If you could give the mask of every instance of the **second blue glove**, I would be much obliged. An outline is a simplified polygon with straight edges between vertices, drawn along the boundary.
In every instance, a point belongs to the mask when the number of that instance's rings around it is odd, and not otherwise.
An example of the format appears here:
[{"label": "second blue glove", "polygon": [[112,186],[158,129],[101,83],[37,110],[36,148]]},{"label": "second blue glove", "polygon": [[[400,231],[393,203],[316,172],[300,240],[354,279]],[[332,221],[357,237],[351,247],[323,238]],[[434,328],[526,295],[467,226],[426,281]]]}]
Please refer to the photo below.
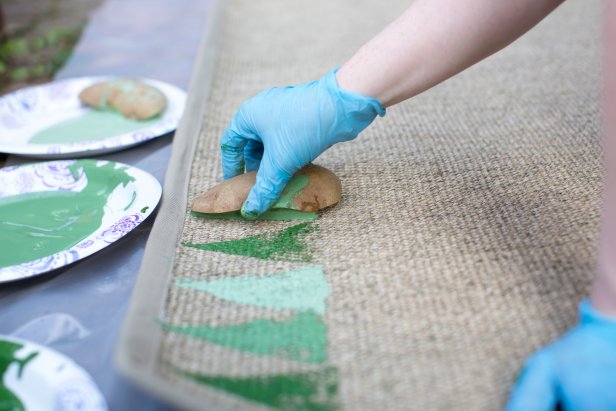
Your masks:
[{"label": "second blue glove", "polygon": [[512,393],[507,411],[553,411],[558,403],[567,411],[589,411],[616,410],[616,320],[597,312],[587,300],[580,303],[580,324],[554,343],[531,356]]}]

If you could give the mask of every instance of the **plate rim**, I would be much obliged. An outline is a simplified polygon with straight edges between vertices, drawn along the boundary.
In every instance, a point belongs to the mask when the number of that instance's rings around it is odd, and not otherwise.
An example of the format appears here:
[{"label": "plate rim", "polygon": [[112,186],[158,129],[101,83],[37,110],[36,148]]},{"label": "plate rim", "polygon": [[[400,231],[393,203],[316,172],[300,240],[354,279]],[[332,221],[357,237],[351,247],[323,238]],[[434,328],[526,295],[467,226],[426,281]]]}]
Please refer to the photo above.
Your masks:
[{"label": "plate rim", "polygon": [[[177,86],[170,83],[150,78],[144,77],[113,75],[97,75],[93,76],[82,76],[59,79],[18,89],[0,96],[0,101],[38,89],[55,86],[78,81],[87,81],[93,84],[97,82],[120,78],[131,78],[156,87],[162,92],[168,100],[177,104],[177,108],[171,113],[172,117],[166,120],[160,119],[161,123],[156,123],[134,131],[101,139],[67,143],[41,144],[29,144],[13,145],[0,143],[0,153],[51,159],[69,156],[86,156],[123,150],[150,140],[161,137],[177,129],[184,113],[187,96],[186,91]],[[145,131],[157,125],[161,126],[161,131],[152,134],[146,133],[139,137],[135,137],[135,133]]]},{"label": "plate rim", "polygon": [[[11,266],[0,267],[0,285],[11,283],[36,277],[67,266],[82,260],[114,244],[138,227],[154,213],[160,203],[162,196],[162,187],[160,183],[153,175],[139,168],[119,162],[106,160],[84,158],[86,159],[67,159],[28,163],[2,168],[2,171],[9,172],[24,168],[35,170],[35,167],[55,163],[72,163],[78,161],[91,161],[97,163],[114,163],[114,171],[122,167],[134,178],[138,189],[142,190],[147,196],[143,202],[152,202],[139,209],[136,204],[116,213],[118,218],[107,226],[101,222],[100,226],[86,236],[82,238],[73,246],[47,256]],[[97,238],[95,234],[111,229],[125,218],[137,215],[135,210],[139,210],[137,221],[130,222],[135,225],[127,230],[120,230],[119,236],[110,240]],[[42,267],[30,268],[35,262],[48,259],[51,263]],[[92,244],[84,248],[79,246],[91,240]],[[67,254],[75,257],[69,261],[65,261]]]}]

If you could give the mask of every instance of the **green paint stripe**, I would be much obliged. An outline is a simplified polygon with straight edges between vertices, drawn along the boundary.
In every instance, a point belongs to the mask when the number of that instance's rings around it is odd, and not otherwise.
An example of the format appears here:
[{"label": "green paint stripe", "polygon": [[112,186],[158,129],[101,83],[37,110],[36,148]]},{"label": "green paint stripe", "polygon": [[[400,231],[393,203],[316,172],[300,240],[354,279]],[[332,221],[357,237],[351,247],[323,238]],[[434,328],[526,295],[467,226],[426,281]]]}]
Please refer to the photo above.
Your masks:
[{"label": "green paint stripe", "polygon": [[271,308],[278,310],[291,309],[301,311],[311,310],[322,315],[326,309],[326,301],[330,292],[323,270],[320,266],[311,266],[279,273],[273,273],[262,276],[249,275],[225,278],[207,281],[184,279],[177,281],[177,286],[210,293],[218,298],[240,304]]},{"label": "green paint stripe", "polygon": [[268,233],[255,235],[240,239],[208,243],[183,243],[183,245],[199,249],[237,255],[253,257],[259,259],[296,262],[311,262],[312,260],[314,251],[312,245],[308,243],[307,239],[308,235],[316,231],[319,226],[311,222],[307,222],[292,226],[276,233]]},{"label": "green paint stripe", "polygon": [[[309,221],[317,219],[319,215],[316,213],[305,212],[289,209],[271,209],[259,216],[256,220],[273,221]],[[236,211],[221,213],[201,213],[192,211],[191,215],[195,217],[210,219],[235,220],[247,220],[242,216],[240,211]]]},{"label": "green paint stripe", "polygon": [[274,321],[267,319],[258,319],[239,324],[220,326],[201,325],[197,326],[181,326],[164,323],[160,323],[164,330],[170,332],[204,340],[225,347],[263,356],[273,356],[302,363],[319,364],[327,361],[327,342],[326,327],[321,317],[312,312],[301,312],[284,321]]},{"label": "green paint stripe", "polygon": [[24,370],[26,365],[31,361],[38,356],[39,352],[34,352],[30,354],[26,357],[27,358],[17,360],[19,368],[18,371],[18,378],[21,379]]},{"label": "green paint stripe", "polygon": [[336,368],[328,367],[321,370],[311,372],[265,376],[243,377],[233,377],[195,374],[176,370],[178,374],[198,383],[225,391],[251,401],[266,405],[279,410],[308,411],[333,411],[338,409],[337,399],[338,391],[338,373]]}]

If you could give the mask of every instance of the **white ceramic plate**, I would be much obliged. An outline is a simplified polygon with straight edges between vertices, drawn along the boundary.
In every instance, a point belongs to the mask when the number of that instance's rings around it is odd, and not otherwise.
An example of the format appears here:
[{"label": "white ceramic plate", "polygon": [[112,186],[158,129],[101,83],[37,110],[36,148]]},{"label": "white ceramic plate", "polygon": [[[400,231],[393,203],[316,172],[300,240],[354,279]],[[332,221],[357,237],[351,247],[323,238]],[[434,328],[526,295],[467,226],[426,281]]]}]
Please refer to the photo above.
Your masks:
[{"label": "white ceramic plate", "polygon": [[0,336],[0,402],[5,410],[48,411],[107,411],[107,406],[104,398],[89,375],[79,366],[71,360],[63,355],[46,347],[23,340],[7,336]]},{"label": "white ceramic plate", "polygon": [[142,128],[116,135],[111,131],[94,139],[88,139],[86,130],[80,140],[58,143],[32,143],[31,139],[39,133],[48,128],[81,116],[94,109],[84,106],[77,96],[83,89],[97,82],[108,80],[113,77],[104,77],[85,77],[61,80],[18,90],[0,97],[0,152],[39,158],[72,158],[96,155],[109,152],[122,150],[168,133],[176,129],[182,116],[186,100],[186,92],[172,85],[158,81],[146,79],[140,80],[159,89],[167,97],[167,106],[164,112],[154,120],[145,122]]},{"label": "white ceramic plate", "polygon": [[134,229],[154,211],[161,197],[161,186],[155,178],[142,170],[119,163],[97,160],[84,159],[80,160],[63,160],[13,166],[0,169],[0,257],[0,283],[27,278],[59,268],[86,257],[115,242]]}]

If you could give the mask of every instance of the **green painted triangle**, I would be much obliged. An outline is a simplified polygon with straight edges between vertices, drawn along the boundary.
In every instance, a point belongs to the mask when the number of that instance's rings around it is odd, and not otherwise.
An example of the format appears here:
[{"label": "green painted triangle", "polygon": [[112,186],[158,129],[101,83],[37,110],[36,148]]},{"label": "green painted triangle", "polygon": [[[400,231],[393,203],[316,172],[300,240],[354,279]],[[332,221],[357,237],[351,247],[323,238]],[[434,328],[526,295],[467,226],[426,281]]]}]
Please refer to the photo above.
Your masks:
[{"label": "green painted triangle", "polygon": [[200,339],[229,348],[263,356],[274,356],[303,363],[324,363],[327,359],[327,344],[326,327],[320,316],[312,312],[308,311],[299,313],[284,321],[275,321],[268,319],[258,319],[239,324],[220,326],[201,325],[197,326],[180,326],[164,323],[160,323],[164,330],[174,333],[181,334]]},{"label": "green painted triangle", "polygon": [[176,284],[180,287],[208,292],[221,299],[241,304],[252,305],[280,310],[289,309],[301,311],[311,310],[321,315],[325,313],[327,299],[330,291],[323,270],[320,266],[311,266],[279,273],[274,273],[263,276],[245,275],[205,281],[186,279],[179,280]]},{"label": "green painted triangle", "polygon": [[251,401],[266,405],[279,410],[308,411],[333,411],[337,409],[338,377],[336,368],[328,367],[321,370],[309,372],[266,376],[242,377],[210,376],[177,371],[177,373],[196,382],[219,389]]},{"label": "green painted triangle", "polygon": [[204,250],[219,252],[236,255],[247,256],[267,260],[287,261],[294,262],[308,262],[312,261],[314,251],[313,247],[308,241],[308,236],[317,230],[318,226],[311,222],[307,222],[298,224],[277,232],[254,235],[240,239],[208,243],[182,243],[186,246]]}]

